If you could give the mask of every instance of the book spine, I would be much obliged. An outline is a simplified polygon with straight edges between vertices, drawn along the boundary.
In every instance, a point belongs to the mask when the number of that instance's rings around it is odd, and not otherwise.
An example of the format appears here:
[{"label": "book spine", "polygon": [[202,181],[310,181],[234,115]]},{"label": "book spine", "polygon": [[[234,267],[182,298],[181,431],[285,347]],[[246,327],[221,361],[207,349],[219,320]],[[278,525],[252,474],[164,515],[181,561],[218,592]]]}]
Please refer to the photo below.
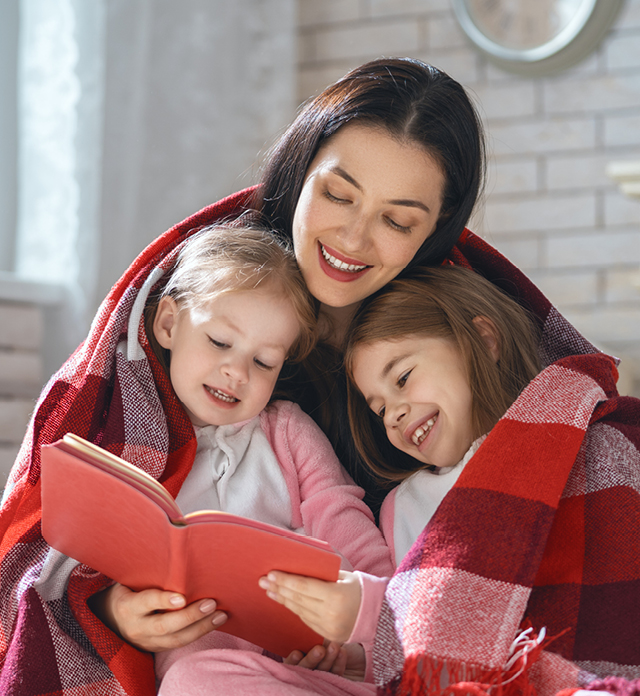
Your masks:
[{"label": "book spine", "polygon": [[167,589],[188,595],[188,581],[187,554],[189,531],[189,526],[171,524],[169,532],[169,562],[167,570],[167,580],[166,585]]}]

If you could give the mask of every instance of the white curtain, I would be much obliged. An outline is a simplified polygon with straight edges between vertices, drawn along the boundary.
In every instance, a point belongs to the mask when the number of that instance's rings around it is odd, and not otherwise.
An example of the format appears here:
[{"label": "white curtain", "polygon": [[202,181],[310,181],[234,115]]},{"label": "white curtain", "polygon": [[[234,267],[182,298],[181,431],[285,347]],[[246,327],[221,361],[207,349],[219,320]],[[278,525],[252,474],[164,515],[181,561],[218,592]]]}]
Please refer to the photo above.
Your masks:
[{"label": "white curtain", "polygon": [[15,271],[20,278],[62,284],[69,298],[62,317],[52,323],[61,342],[58,354],[63,360],[85,335],[97,305],[140,250],[171,225],[207,204],[252,182],[240,175],[250,170],[259,152],[294,115],[296,62],[296,0],[28,0],[14,0],[20,3],[19,72],[19,195]]},{"label": "white curtain", "polygon": [[104,8],[101,0],[20,0],[20,27],[18,83],[18,212],[15,273],[22,279],[59,283],[69,288],[71,325],[83,324],[84,305],[97,265],[94,253],[98,236],[99,198],[102,147]]}]

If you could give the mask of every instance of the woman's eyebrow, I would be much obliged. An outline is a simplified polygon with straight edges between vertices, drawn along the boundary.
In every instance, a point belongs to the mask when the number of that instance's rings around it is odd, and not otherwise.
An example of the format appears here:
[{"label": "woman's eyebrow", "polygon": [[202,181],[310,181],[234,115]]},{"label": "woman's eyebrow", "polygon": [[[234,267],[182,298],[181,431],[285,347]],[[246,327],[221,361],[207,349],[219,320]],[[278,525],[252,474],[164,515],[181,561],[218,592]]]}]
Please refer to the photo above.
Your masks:
[{"label": "woman's eyebrow", "polygon": [[[411,199],[392,199],[385,202],[390,204],[408,207],[416,207],[423,210],[428,214],[432,212],[427,205],[420,201]],[[361,192],[363,192],[363,187],[349,174],[339,166],[337,165],[330,168],[331,172],[341,177]]]},{"label": "woman's eyebrow", "polygon": [[431,211],[429,207],[420,201],[415,200],[411,199],[395,199],[387,201],[388,204],[410,207],[416,207],[421,209],[430,214]]},{"label": "woman's eyebrow", "polygon": [[343,169],[337,165],[330,168],[331,172],[336,174],[347,181],[349,183],[362,192],[363,190],[362,186],[349,174]]}]

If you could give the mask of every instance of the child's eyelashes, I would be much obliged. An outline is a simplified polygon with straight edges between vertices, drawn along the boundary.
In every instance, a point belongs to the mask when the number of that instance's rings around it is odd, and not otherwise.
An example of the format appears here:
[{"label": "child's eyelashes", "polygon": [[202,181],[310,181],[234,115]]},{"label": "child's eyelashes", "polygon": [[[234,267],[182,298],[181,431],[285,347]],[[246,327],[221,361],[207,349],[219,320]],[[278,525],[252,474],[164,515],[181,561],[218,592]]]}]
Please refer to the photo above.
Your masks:
[{"label": "child's eyelashes", "polygon": [[[266,371],[272,371],[276,369],[275,365],[267,363],[262,360],[258,358],[254,358],[253,361],[256,366],[260,369]],[[223,341],[220,341],[210,336],[209,335],[209,340],[212,345],[216,348],[225,350],[231,348],[230,344]]]},{"label": "child's eyelashes", "polygon": [[[395,383],[395,387],[401,389],[405,386],[408,379],[413,369],[412,368],[402,373]],[[384,418],[386,411],[386,407],[387,406],[383,405],[379,407],[372,403],[371,408],[375,415],[382,419]]]},{"label": "child's eyelashes", "polygon": [[400,378],[396,381],[397,386],[401,388],[404,387],[412,371],[413,370],[408,370],[400,376]]}]

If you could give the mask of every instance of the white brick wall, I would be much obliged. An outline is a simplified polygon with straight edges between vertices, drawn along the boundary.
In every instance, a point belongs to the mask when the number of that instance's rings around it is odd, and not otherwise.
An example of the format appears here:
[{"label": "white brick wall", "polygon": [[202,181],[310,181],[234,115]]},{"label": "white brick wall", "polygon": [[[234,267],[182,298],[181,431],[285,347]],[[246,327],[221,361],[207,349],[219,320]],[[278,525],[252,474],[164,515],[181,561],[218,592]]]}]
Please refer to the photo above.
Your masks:
[{"label": "white brick wall", "polygon": [[0,490],[4,485],[9,471],[14,461],[25,432],[27,424],[43,382],[43,362],[41,352],[43,333],[43,319],[41,310],[33,305],[25,303],[17,303],[0,300]]},{"label": "white brick wall", "polygon": [[528,273],[588,338],[621,354],[638,376],[637,382],[626,378],[624,387],[640,394],[640,200],[627,199],[604,173],[607,162],[640,158],[640,0],[628,0],[602,45],[582,63],[557,76],[540,79],[524,79],[505,72],[487,62],[468,44],[454,17],[449,0],[299,0],[299,101],[303,101],[356,65],[383,55],[407,55],[434,63],[462,82],[476,101],[486,125],[491,156],[485,208],[474,215],[473,228]]}]

